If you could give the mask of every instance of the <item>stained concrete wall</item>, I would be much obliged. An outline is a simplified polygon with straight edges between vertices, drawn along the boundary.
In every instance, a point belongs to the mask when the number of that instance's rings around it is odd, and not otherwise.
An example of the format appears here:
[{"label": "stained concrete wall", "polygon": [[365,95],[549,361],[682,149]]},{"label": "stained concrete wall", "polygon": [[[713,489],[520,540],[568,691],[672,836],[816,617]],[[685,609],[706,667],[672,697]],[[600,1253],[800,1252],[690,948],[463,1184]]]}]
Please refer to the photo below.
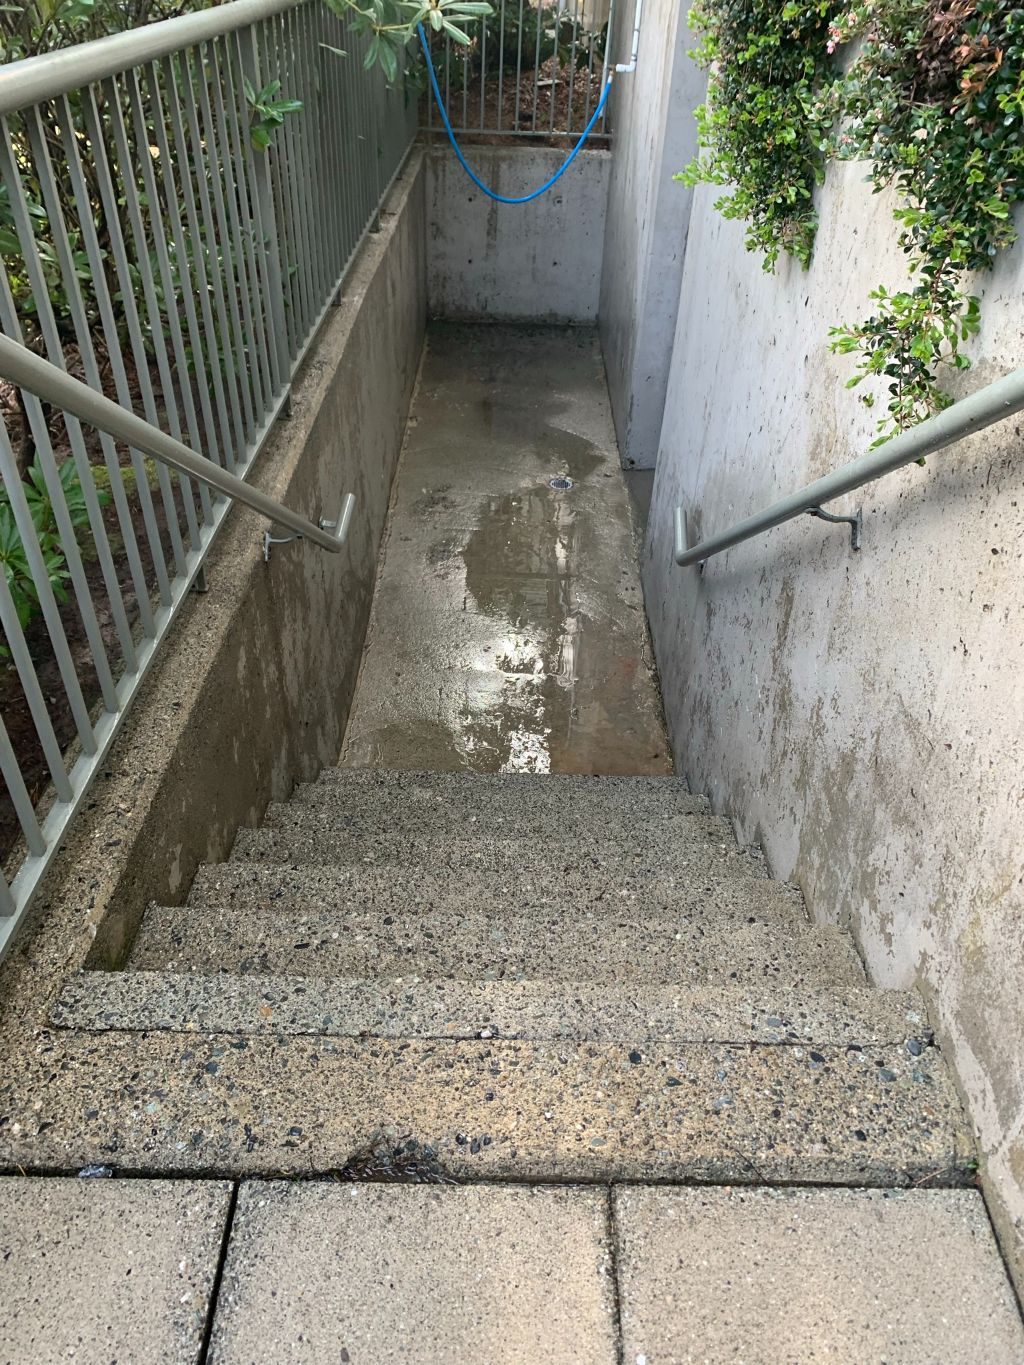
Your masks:
[{"label": "stained concrete wall", "polygon": [[[597,318],[611,153],[584,149],[554,188],[526,205],[503,205],[488,198],[470,181],[448,147],[431,148],[427,156],[429,244],[428,249],[428,301],[430,316],[455,319],[526,320],[537,322],[593,324]],[[466,147],[467,158],[480,178],[502,195],[513,197],[527,193],[547,180],[564,161],[567,149],[507,146]]]},{"label": "stained concrete wall", "polygon": [[[810,272],[786,263],[771,277],[743,247],[743,224],[725,222],[710,206],[716,192],[702,188],[694,199],[644,573],[645,593],[679,770],[736,820],[742,838],[762,840],[775,874],[799,882],[819,923],[849,921],[875,982],[894,987],[921,982],[981,1136],[987,1192],[1020,1284],[1024,1238],[1024,467],[1018,417],[847,498],[844,507],[865,506],[864,549],[853,555],[846,530],[803,519],[709,562],[704,576],[672,566],[672,510],[681,499],[689,510],[692,535],[716,531],[868,448],[876,418],[844,384],[853,365],[827,353],[828,326],[868,315],[870,287],[906,280],[888,198],[869,194],[861,167],[832,168],[821,201],[821,226]],[[1016,247],[982,280],[983,324],[961,392],[1024,364],[1024,247]]]},{"label": "stained concrete wall", "polygon": [[[311,778],[338,755],[357,674],[376,573],[377,554],[422,347],[426,311],[424,178],[418,154],[394,188],[382,215],[382,231],[368,240],[348,277],[340,306],[331,310],[293,391],[293,415],[277,426],[252,480],[269,494],[311,517],[335,514],[346,491],[355,492],[357,506],[347,544],[337,556],[300,542],[274,548],[268,565],[262,555],[263,520],[242,508],[233,509],[207,564],[209,592],[186,605],[45,885],[35,911],[53,943],[55,923],[67,971],[83,962],[116,965],[147,902],[180,903],[200,861],[225,858],[240,825],[258,822],[271,799],[286,799],[297,781]],[[26,934],[23,955],[37,951]]]},{"label": "stained concrete wall", "polygon": [[[647,0],[643,15],[636,72],[617,76],[610,101],[614,137],[599,308],[599,325],[618,441],[624,467],[651,468],[655,465],[664,409],[693,191],[671,178],[690,161],[696,150],[696,127],[692,112],[704,97],[704,76],[689,55],[691,45],[684,6],[673,0]],[[617,13],[612,49],[618,62],[628,59],[633,29],[633,6],[626,2]]]}]

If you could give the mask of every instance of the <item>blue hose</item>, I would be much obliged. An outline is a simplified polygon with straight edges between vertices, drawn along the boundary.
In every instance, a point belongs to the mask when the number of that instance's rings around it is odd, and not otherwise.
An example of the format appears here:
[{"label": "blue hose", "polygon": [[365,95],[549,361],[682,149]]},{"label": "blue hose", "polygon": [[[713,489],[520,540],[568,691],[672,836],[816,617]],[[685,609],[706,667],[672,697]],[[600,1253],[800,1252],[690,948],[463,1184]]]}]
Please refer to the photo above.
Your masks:
[{"label": "blue hose", "polygon": [[426,62],[433,94],[450,142],[463,169],[476,186],[486,195],[497,202],[508,204],[523,204],[535,199],[553,186],[568,169],[582,148],[604,109],[612,85],[612,73],[609,73],[605,86],[594,112],[583,131],[577,143],[559,169],[543,184],[528,194],[516,197],[504,196],[492,190],[481,181],[468,164],[456,139],[440,91],[425,32],[421,22],[417,27]]}]

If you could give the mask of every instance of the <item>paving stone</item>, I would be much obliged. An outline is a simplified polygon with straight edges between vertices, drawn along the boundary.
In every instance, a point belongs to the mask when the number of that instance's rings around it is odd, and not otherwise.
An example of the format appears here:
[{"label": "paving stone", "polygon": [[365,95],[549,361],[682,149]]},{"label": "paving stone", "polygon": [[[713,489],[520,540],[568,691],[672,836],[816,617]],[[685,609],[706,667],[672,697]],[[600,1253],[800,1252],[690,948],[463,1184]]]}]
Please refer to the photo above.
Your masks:
[{"label": "paving stone", "polygon": [[902,1044],[918,1050],[929,1031],[922,1003],[915,994],[851,987],[804,992],[727,986],[695,988],[534,981],[404,980],[358,980],[135,971],[110,973],[90,971],[67,980],[49,1016],[56,1027],[98,1030],[172,1030],[209,1033],[411,1038],[511,1038],[537,1041],[802,1043],[808,1046]]},{"label": "paving stone", "polygon": [[210,1364],[336,1365],[340,1362],[419,1365],[557,1361],[561,1365],[614,1365],[618,1359],[607,1220],[607,1193],[594,1189],[270,1182],[241,1188],[212,1335]]},{"label": "paving stone", "polygon": [[751,1365],[833,1362],[837,1365],[1017,1365],[1024,1360],[1024,1331],[980,1194],[972,1190],[673,1189],[626,1186],[613,1192],[624,1361],[631,1365],[692,1365],[730,1361]]},{"label": "paving stone", "polygon": [[776,925],[755,923],[677,922],[671,914],[636,923],[630,915],[608,911],[571,917],[546,909],[487,912],[439,909],[402,919],[376,911],[314,911],[284,915],[275,909],[239,908],[228,918],[194,908],[149,907],[128,960],[133,970],[207,971],[211,968],[244,974],[364,977],[379,976],[457,977],[462,979],[541,978],[572,981],[694,984],[707,981],[765,983],[789,986],[863,983],[863,968],[848,936],[836,929],[805,925],[800,933],[780,931]]},{"label": "paving stone", "polygon": [[0,1178],[0,1359],[12,1365],[53,1365],[67,1360],[89,1365],[123,1362],[133,1365],[174,1365],[199,1359],[230,1201],[231,1185],[225,1182],[155,1181],[11,1176]]}]

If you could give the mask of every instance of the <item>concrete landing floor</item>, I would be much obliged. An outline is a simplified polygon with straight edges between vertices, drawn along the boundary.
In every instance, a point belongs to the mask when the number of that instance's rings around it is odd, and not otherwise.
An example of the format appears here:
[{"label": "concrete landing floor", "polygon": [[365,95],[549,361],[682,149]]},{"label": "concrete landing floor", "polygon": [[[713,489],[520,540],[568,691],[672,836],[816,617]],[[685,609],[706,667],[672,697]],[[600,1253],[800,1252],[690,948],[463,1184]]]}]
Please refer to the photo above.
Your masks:
[{"label": "concrete landing floor", "polygon": [[346,766],[449,770],[640,774],[668,774],[671,762],[644,615],[630,502],[618,458],[598,337],[593,329],[438,323],[431,326],[393,499],[364,657],[342,757]]},{"label": "concrete landing floor", "polygon": [[742,1189],[650,1186],[518,1186],[269,1181],[228,1182],[9,1177],[0,1180],[0,1359],[20,1365],[203,1362],[219,1365],[530,1365],[670,1365],[687,1362],[799,1365],[829,1361],[844,1365],[1021,1365],[1024,1334],[979,1193],[969,1190]]}]

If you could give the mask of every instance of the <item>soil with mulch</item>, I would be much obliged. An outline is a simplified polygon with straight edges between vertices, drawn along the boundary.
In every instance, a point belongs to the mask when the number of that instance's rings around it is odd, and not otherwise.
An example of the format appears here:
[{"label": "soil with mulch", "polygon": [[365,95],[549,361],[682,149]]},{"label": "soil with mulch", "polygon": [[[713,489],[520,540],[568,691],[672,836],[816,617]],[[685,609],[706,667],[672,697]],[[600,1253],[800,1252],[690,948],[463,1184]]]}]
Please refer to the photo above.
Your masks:
[{"label": "soil with mulch", "polygon": [[[469,75],[463,92],[463,64],[452,62],[448,98],[449,116],[455,129],[467,129],[475,142],[499,141],[510,132],[531,135],[528,140],[538,145],[564,146],[567,140],[578,138],[599,100],[601,91],[601,70],[599,64],[593,73],[582,67],[573,72],[552,58],[542,64],[537,84],[533,66],[524,69],[518,83],[513,72],[506,72],[501,81],[496,72],[489,73],[482,83],[479,75]],[[434,132],[444,133],[436,110],[429,110],[430,126]],[[427,125],[428,108],[425,100],[420,123]],[[442,66],[437,73],[444,94],[444,70]],[[592,137],[608,136],[595,129]]]}]

